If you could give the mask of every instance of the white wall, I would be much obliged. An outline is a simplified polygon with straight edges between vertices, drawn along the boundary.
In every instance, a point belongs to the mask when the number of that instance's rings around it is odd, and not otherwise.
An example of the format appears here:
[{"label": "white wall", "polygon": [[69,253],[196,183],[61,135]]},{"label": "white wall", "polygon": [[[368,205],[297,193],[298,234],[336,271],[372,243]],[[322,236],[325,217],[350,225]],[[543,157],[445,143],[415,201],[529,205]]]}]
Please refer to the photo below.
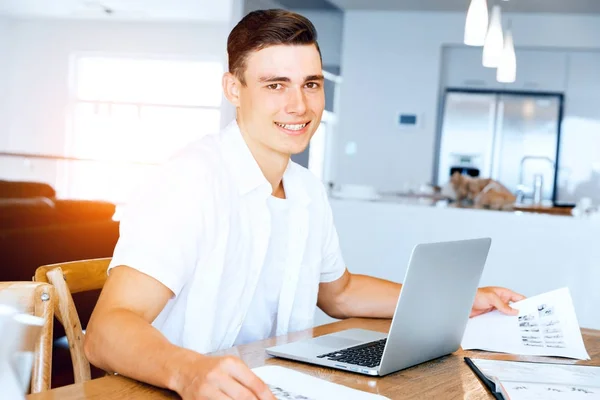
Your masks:
[{"label": "white wall", "polygon": [[560,201],[569,202],[575,202],[584,197],[590,197],[596,205],[600,203],[600,51],[580,51],[570,54],[566,96],[565,117],[562,127],[562,144],[561,148],[559,182],[563,182]]},{"label": "white wall", "polygon": [[[341,55],[344,17],[342,12],[328,11],[292,10],[308,18],[314,24],[318,34],[318,41],[322,53],[324,65],[341,66]],[[254,10],[276,8],[284,8],[276,0],[246,0],[244,10],[246,14]]]},{"label": "white wall", "polygon": [[226,36],[229,28],[226,24],[180,24],[104,22],[45,20],[14,20],[9,31],[11,56],[8,65],[10,80],[6,93],[8,130],[1,133],[6,138],[0,151],[57,154],[63,153],[66,124],[66,111],[69,94],[68,90],[70,57],[76,52],[91,52],[109,54],[148,55],[167,55],[224,60]]},{"label": "white wall", "polygon": [[10,22],[7,18],[0,17],[0,149],[5,147],[8,139],[8,135],[6,135],[7,124],[6,117],[6,93],[9,80],[8,73],[8,64],[10,60],[9,47],[9,37],[8,35],[10,27]]},{"label": "white wall", "polygon": [[[354,183],[371,185],[383,190],[401,190],[408,181],[414,184],[430,181],[432,176],[440,80],[441,52],[443,45],[462,43],[465,13],[382,12],[368,11],[346,11],[343,29],[342,67],[344,80],[341,90],[340,123],[335,146],[333,176],[336,183]],[[579,48],[600,49],[600,16],[515,14],[511,16],[516,47]],[[413,131],[400,131],[396,125],[397,115],[400,111],[416,112],[424,119],[420,129]],[[355,141],[357,152],[353,155],[345,154],[345,145]]]},{"label": "white wall", "polygon": [[293,10],[309,19],[317,29],[319,46],[322,54],[324,66],[341,66],[341,55],[343,39],[343,33],[344,15],[342,12],[330,11],[321,11]]},{"label": "white wall", "polygon": [[246,0],[244,8],[244,15],[252,11],[265,9],[284,8],[275,0]]},{"label": "white wall", "polygon": [[[228,27],[224,43],[223,59],[224,70],[227,70],[228,65],[228,61],[226,48],[227,44],[227,38],[230,32],[241,19],[247,13],[246,8],[249,2],[245,0],[233,0],[231,16]],[[236,109],[223,95],[222,99],[221,116],[221,126],[224,127],[236,118]]]}]

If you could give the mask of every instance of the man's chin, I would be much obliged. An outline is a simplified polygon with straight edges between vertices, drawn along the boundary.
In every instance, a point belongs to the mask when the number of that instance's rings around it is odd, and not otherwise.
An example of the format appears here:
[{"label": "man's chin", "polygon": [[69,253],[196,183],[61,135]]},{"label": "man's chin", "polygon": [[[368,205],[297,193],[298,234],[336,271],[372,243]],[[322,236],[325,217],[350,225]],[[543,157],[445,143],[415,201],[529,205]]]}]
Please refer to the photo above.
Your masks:
[{"label": "man's chin", "polygon": [[288,152],[290,155],[294,155],[299,154],[305,151],[308,147],[308,143],[304,143],[302,144],[292,145],[287,148]]},{"label": "man's chin", "polygon": [[309,145],[309,141],[307,136],[303,136],[302,138],[298,137],[294,138],[289,138],[293,140],[287,140],[282,144],[283,146],[279,149],[288,154],[293,155],[299,154],[303,152],[307,149]]}]

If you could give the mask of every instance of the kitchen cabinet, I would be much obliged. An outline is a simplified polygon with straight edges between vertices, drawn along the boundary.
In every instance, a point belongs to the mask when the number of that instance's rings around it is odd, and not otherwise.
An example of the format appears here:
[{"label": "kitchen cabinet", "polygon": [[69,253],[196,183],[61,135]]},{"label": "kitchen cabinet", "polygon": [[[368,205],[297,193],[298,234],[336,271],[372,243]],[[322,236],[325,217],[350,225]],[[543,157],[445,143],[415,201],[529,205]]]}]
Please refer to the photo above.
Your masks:
[{"label": "kitchen cabinet", "polygon": [[475,89],[498,90],[503,89],[504,85],[496,81],[496,69],[483,67],[482,62],[482,47],[451,47],[444,49],[443,66],[443,79],[446,87]]},{"label": "kitchen cabinet", "polygon": [[496,69],[483,67],[482,62],[482,47],[464,47],[449,47],[444,50],[443,65],[443,80],[445,87],[492,90],[505,90],[535,92],[562,92],[566,91],[567,73],[567,53],[563,51],[516,49],[517,65],[517,75],[515,83],[504,84],[496,81]]},{"label": "kitchen cabinet", "polygon": [[557,92],[561,93],[566,90],[567,72],[567,53],[563,51],[535,50],[526,50],[516,49],[517,67],[516,82],[505,84],[506,90],[544,92]]}]

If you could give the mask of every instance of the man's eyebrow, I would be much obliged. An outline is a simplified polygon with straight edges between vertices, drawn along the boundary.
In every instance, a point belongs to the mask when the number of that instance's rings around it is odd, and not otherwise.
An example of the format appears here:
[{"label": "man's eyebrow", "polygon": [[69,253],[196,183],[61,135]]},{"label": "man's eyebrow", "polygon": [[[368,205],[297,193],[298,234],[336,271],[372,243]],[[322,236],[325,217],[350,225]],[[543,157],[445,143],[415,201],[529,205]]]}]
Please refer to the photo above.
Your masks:
[{"label": "man's eyebrow", "polygon": [[259,78],[259,82],[263,83],[280,82],[291,82],[291,79],[287,77],[273,76],[265,76]]},{"label": "man's eyebrow", "polygon": [[312,81],[322,81],[324,80],[324,76],[322,75],[310,75],[305,78],[305,82]]},{"label": "man's eyebrow", "polygon": [[[262,83],[285,82],[290,83],[291,79],[287,77],[271,75],[269,76],[264,76],[259,78],[259,82]],[[321,75],[308,75],[304,80],[304,82],[315,81],[323,81],[325,76]]]}]

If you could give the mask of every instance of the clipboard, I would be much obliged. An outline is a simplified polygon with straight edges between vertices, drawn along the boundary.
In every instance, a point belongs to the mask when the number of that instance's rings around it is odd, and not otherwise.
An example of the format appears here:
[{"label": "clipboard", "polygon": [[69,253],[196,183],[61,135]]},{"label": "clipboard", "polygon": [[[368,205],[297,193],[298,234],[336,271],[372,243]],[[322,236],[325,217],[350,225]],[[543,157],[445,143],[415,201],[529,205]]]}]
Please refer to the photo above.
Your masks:
[{"label": "clipboard", "polygon": [[496,387],[495,383],[486,377],[472,361],[469,357],[464,357],[465,362],[482,382],[495,399],[500,400],[505,400],[502,394],[495,391]]}]

